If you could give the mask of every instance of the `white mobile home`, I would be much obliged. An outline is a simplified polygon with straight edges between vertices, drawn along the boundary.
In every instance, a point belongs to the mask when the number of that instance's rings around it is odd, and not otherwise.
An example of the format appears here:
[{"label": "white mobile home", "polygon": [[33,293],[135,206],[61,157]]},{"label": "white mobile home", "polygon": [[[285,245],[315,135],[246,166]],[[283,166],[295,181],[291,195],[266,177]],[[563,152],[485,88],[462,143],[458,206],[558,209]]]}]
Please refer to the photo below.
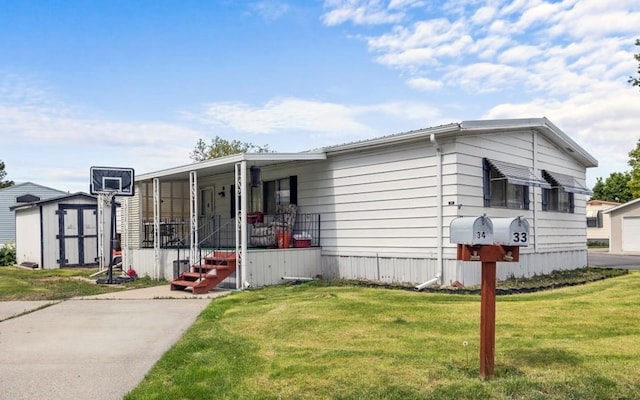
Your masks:
[{"label": "white mobile home", "polygon": [[600,244],[608,246],[610,243],[611,223],[610,214],[604,212],[620,205],[622,203],[599,200],[589,200],[586,204],[587,239],[587,243]]},{"label": "white mobile home", "polygon": [[37,266],[44,269],[79,266],[94,266],[98,264],[98,258],[97,202],[96,197],[83,193],[75,193],[11,207],[16,216],[16,256],[18,264]]},{"label": "white mobile home", "polygon": [[[479,283],[480,266],[456,260],[456,247],[449,242],[449,223],[457,216],[526,217],[531,225],[531,245],[522,251],[519,263],[499,263],[498,276],[525,276],[585,266],[587,261],[585,213],[586,196],[591,193],[585,186],[586,168],[598,166],[595,159],[546,118],[510,120],[467,121],[294,154],[270,153],[236,155],[139,175],[136,179],[136,196],[123,203],[125,261],[140,273],[160,278],[168,278],[179,247],[197,261],[201,247],[232,249],[237,252],[239,272],[235,287],[268,285],[280,282],[282,276],[363,279],[391,282],[421,283],[435,278],[443,284],[459,281],[466,285]],[[278,231],[273,222],[283,220],[278,213],[287,204],[297,204],[294,220],[288,230],[289,237],[264,242],[264,235],[275,235]]]},{"label": "white mobile home", "polygon": [[65,192],[30,182],[24,182],[6,188],[0,189],[0,246],[6,243],[16,241],[16,233],[15,214],[10,208],[21,204],[25,204],[66,194]]}]

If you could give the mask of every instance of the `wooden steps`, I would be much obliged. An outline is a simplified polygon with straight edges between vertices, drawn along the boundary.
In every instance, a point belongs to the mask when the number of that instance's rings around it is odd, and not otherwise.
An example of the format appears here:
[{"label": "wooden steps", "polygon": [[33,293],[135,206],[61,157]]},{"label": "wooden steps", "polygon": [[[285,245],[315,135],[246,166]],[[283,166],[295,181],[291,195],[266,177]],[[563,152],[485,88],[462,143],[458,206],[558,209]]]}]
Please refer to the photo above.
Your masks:
[{"label": "wooden steps", "polygon": [[214,251],[212,254],[203,258],[200,263],[191,266],[191,271],[182,273],[179,277],[171,281],[171,290],[190,290],[195,294],[204,294],[212,290],[229,276],[236,271],[236,256],[235,252],[223,251]]}]

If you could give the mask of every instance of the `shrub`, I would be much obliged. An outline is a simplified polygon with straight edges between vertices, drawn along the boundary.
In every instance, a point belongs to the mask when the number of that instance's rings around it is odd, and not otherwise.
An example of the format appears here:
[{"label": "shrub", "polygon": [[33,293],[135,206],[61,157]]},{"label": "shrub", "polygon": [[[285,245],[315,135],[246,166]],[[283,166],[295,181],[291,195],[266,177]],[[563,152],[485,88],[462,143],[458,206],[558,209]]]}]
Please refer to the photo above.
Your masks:
[{"label": "shrub", "polygon": [[16,250],[15,245],[11,242],[4,245],[0,250],[0,266],[6,266],[15,265],[16,261]]}]

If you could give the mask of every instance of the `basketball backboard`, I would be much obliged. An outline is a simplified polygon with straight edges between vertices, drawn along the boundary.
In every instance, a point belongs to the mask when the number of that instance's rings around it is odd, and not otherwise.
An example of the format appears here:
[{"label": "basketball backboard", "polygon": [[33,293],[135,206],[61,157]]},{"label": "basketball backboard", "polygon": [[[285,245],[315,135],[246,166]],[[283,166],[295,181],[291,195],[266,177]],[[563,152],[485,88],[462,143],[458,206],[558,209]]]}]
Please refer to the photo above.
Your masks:
[{"label": "basketball backboard", "polygon": [[115,193],[116,196],[134,196],[134,170],[131,168],[105,167],[90,167],[90,174],[91,179],[90,188],[90,193],[93,195],[104,193]]}]

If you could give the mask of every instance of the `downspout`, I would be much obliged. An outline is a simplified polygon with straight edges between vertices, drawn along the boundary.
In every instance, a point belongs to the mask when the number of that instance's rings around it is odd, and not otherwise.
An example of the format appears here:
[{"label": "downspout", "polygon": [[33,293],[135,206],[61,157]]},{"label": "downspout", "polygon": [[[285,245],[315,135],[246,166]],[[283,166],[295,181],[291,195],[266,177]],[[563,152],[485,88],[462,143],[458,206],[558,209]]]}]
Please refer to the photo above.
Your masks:
[{"label": "downspout", "polygon": [[[533,203],[532,212],[533,216],[534,236],[534,252],[537,253],[538,251],[538,242],[537,205],[537,199],[538,190],[536,186],[532,187],[533,195]],[[535,174],[537,170],[538,136],[536,130],[532,130],[532,144],[533,156],[532,154],[533,162],[533,168]],[[542,191],[542,189],[539,190]]]},{"label": "downspout", "polygon": [[437,198],[437,241],[437,264],[439,267],[439,272],[435,277],[420,284],[414,287],[417,292],[429,286],[436,283],[444,284],[443,249],[443,215],[442,194],[443,190],[442,185],[442,150],[435,137],[434,132],[430,136],[430,142],[434,145],[436,152],[436,176]]}]

